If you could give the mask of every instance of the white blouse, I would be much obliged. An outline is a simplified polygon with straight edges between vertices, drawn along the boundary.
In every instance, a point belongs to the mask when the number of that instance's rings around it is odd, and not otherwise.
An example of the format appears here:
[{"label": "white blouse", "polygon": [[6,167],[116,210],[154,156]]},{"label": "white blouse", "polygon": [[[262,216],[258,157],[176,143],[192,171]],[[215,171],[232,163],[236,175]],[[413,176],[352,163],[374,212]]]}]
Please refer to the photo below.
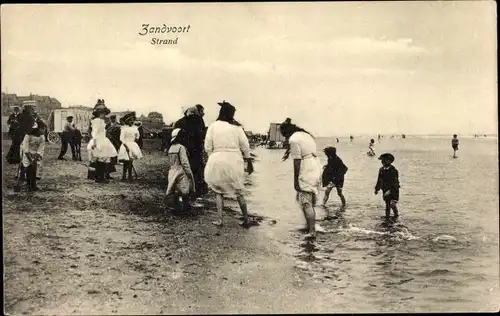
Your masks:
[{"label": "white blouse", "polygon": [[100,118],[96,118],[91,121],[91,130],[92,128],[91,134],[92,138],[98,138],[96,139],[102,138],[106,138],[106,124],[104,120]]},{"label": "white blouse", "polygon": [[137,127],[135,126],[122,126],[121,129],[120,137],[120,141],[123,143],[133,142],[137,139],[139,139],[140,135]]},{"label": "white blouse", "polygon": [[214,152],[241,152],[244,158],[250,158],[250,148],[248,139],[242,127],[233,125],[223,121],[216,121],[208,127],[205,139],[205,150],[209,155]]},{"label": "white blouse", "polygon": [[296,132],[289,138],[290,150],[290,157],[293,159],[302,159],[307,158],[311,156],[315,156],[317,151],[316,144],[312,136],[307,133],[303,132]]}]

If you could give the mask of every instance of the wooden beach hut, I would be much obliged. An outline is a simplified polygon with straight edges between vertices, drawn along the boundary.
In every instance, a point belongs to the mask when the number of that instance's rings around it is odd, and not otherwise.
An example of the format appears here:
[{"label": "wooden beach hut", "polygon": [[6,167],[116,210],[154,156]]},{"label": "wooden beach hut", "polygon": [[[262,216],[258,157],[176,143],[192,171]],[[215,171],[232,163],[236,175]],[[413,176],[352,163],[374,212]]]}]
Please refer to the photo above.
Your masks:
[{"label": "wooden beach hut", "polygon": [[271,149],[276,149],[283,148],[283,145],[286,139],[285,138],[281,133],[280,130],[281,123],[270,123],[270,127],[269,127],[267,144],[266,148]]},{"label": "wooden beach hut", "polygon": [[48,141],[52,143],[60,143],[60,136],[63,130],[64,125],[68,116],[73,116],[74,119],[73,122],[76,128],[78,128],[82,134],[84,141],[88,141],[89,136],[88,131],[92,114],[91,110],[80,108],[63,108],[54,110],[49,114],[48,125]]}]

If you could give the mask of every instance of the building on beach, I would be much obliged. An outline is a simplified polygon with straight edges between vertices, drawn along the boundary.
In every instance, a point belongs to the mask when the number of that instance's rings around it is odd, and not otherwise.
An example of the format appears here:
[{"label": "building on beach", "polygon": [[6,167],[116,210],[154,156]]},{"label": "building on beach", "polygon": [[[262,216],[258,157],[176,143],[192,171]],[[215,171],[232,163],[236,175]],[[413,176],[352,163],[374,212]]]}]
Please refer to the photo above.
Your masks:
[{"label": "building on beach", "polygon": [[284,145],[286,141],[285,137],[281,134],[280,129],[281,123],[270,123],[270,127],[269,128],[267,137],[266,148],[271,149],[283,148],[283,144]]}]

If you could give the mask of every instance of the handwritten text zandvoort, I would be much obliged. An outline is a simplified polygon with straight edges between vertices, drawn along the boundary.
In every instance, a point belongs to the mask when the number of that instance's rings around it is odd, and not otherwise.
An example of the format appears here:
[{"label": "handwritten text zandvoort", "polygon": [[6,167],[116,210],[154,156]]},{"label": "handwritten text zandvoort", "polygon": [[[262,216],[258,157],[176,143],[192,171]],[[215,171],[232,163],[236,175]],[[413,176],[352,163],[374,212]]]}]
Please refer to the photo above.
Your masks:
[{"label": "handwritten text zandvoort", "polygon": [[[141,30],[138,34],[142,36],[149,34],[169,34],[188,33],[190,30],[190,24],[183,26],[169,26],[165,24],[158,26],[150,26],[150,24],[142,24]],[[164,44],[178,44],[178,37],[174,38],[166,39],[161,39],[155,37],[151,39],[151,45]]]}]

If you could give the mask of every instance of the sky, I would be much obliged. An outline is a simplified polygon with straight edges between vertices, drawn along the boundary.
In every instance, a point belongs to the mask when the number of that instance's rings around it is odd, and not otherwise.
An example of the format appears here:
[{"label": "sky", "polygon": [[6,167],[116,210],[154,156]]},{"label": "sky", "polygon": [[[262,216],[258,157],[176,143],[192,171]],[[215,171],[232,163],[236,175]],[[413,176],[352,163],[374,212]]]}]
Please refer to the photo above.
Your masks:
[{"label": "sky", "polygon": [[[217,118],[220,101],[225,100],[237,107],[236,118],[249,131],[265,133],[270,122],[282,122],[286,117],[317,136],[395,134],[453,134],[496,133],[498,116],[496,39],[496,3],[492,1],[399,2],[232,3],[21,5],[1,5],[1,91],[23,95],[31,93],[56,97],[64,105],[93,105],[102,97],[112,111],[134,110],[140,113],[161,112],[167,123],[182,117],[182,109],[199,103],[205,107],[207,125]],[[151,26],[190,27],[188,32],[140,35],[143,23]],[[177,39],[177,44],[151,45],[152,38]]]}]

